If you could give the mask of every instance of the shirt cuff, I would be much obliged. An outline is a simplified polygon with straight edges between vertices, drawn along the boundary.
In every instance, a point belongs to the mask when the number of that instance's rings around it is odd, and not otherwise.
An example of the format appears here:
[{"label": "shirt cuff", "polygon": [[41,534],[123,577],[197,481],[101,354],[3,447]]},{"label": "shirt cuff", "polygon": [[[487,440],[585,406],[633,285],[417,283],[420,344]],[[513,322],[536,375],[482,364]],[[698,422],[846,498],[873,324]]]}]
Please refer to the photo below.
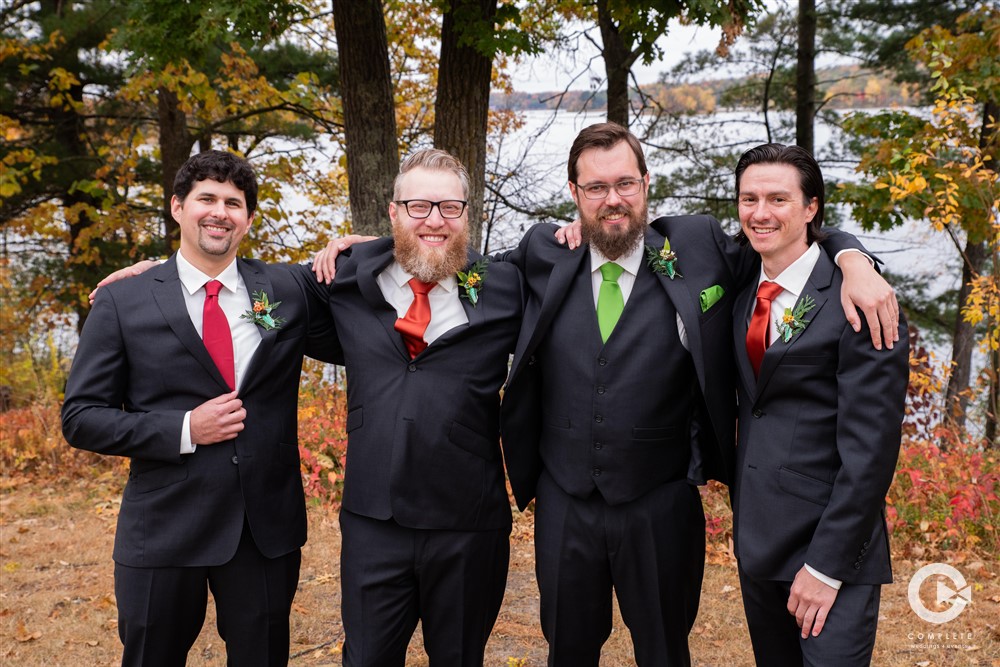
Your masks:
[{"label": "shirt cuff", "polygon": [[190,424],[191,412],[187,411],[184,416],[182,427],[180,447],[180,454],[191,454],[195,452],[196,448],[196,444],[192,442]]},{"label": "shirt cuff", "polygon": [[818,580],[836,590],[840,590],[843,582],[823,574],[816,570],[806,563],[804,566],[809,573]]},{"label": "shirt cuff", "polygon": [[856,248],[849,248],[840,251],[835,254],[834,258],[835,264],[840,268],[840,260],[841,256],[845,253],[857,252],[867,259],[871,266],[875,269],[875,261],[867,254]]}]

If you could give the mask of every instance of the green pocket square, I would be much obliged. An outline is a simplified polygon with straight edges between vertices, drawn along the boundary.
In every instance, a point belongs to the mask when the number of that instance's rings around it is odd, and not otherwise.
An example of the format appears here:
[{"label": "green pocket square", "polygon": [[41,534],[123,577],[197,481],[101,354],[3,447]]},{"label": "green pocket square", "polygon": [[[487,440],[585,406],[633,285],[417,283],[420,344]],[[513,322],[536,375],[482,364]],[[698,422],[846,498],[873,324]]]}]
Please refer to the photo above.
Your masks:
[{"label": "green pocket square", "polygon": [[701,310],[703,313],[708,310],[724,296],[724,289],[718,285],[714,285],[705,289],[700,292],[700,302]]}]

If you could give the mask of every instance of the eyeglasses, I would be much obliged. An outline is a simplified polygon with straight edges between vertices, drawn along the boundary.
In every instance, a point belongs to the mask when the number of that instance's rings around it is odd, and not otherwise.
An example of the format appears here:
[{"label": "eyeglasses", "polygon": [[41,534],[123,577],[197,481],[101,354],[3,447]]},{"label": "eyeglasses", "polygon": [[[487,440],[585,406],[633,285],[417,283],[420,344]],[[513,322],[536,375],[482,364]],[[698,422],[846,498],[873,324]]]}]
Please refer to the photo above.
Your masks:
[{"label": "eyeglasses", "polygon": [[404,206],[408,215],[415,219],[424,219],[429,217],[434,207],[437,207],[442,218],[449,219],[459,218],[463,214],[468,202],[461,200],[454,200],[432,201],[420,199],[412,199],[410,200],[398,200],[394,203]]},{"label": "eyeglasses", "polygon": [[643,181],[642,179],[624,179],[611,185],[604,183],[595,183],[582,186],[576,183],[577,188],[583,191],[584,196],[588,199],[595,200],[600,200],[606,198],[610,193],[612,186],[619,196],[626,197],[635,195],[640,192]]}]

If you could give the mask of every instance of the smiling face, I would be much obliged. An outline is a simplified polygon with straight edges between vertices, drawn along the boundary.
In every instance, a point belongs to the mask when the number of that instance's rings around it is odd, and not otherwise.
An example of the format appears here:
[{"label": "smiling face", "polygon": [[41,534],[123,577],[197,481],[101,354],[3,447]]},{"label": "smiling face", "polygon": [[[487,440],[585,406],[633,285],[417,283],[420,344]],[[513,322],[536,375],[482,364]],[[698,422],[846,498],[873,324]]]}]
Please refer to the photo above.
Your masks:
[{"label": "smiling face", "polygon": [[180,227],[181,239],[180,247],[185,259],[207,275],[214,277],[231,262],[236,255],[239,243],[249,230],[253,217],[248,211],[244,192],[230,181],[220,182],[209,178],[195,182],[186,197],[182,200],[175,195],[171,200],[171,212]]},{"label": "smiling face", "polygon": [[799,172],[794,166],[787,164],[762,163],[748,166],[740,178],[738,197],[738,210],[742,230],[752,246],[761,256],[766,274],[773,279],[808,249],[807,226],[817,213],[818,203],[816,197],[807,201],[801,187]]},{"label": "smiling face", "polygon": [[[435,282],[463,268],[467,261],[467,247],[469,242],[467,208],[459,218],[442,218],[438,205],[434,206],[426,219],[416,219],[409,215],[405,206],[394,201],[389,204],[389,214],[392,222],[395,245],[395,258],[405,271],[425,282]],[[403,201],[418,199],[435,202],[449,200],[466,200],[460,177],[451,171],[416,167],[402,174],[398,183],[396,200]]]},{"label": "smiling face", "polygon": [[[641,241],[647,222],[647,206],[646,197],[649,180],[649,174],[642,175],[635,155],[627,143],[622,141],[608,149],[598,148],[589,148],[580,153],[576,166],[577,182],[568,184],[578,208],[583,238],[609,259],[614,260],[634,249]],[[612,185],[621,181],[631,179],[641,180],[641,190],[635,195],[620,196],[613,186],[604,199],[588,199],[583,192],[584,187],[596,184]]]}]

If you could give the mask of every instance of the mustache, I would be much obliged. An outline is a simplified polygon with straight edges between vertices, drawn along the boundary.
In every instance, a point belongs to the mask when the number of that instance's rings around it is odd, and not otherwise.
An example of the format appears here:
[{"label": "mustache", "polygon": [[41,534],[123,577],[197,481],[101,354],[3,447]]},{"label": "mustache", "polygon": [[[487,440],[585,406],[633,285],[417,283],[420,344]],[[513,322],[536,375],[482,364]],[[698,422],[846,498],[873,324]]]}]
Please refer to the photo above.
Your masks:
[{"label": "mustache", "polygon": [[598,213],[598,217],[605,217],[613,215],[617,215],[628,216],[631,212],[631,208],[624,205],[619,205],[617,206],[602,206]]}]

